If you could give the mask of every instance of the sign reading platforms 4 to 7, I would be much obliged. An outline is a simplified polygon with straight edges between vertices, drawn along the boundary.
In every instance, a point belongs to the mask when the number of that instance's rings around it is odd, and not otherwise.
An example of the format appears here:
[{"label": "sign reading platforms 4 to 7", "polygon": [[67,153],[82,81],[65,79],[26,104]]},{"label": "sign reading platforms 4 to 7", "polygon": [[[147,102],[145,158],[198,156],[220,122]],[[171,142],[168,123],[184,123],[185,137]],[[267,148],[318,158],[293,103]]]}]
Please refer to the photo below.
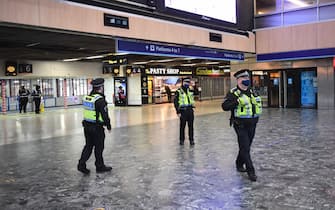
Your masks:
[{"label": "sign reading platforms 4 to 7", "polygon": [[124,52],[136,54],[147,54],[164,56],[183,57],[192,57],[208,59],[221,60],[244,60],[244,53],[226,51],[209,49],[203,48],[197,48],[183,47],[170,45],[166,45],[150,43],[133,41],[125,40],[117,40],[117,52]]}]

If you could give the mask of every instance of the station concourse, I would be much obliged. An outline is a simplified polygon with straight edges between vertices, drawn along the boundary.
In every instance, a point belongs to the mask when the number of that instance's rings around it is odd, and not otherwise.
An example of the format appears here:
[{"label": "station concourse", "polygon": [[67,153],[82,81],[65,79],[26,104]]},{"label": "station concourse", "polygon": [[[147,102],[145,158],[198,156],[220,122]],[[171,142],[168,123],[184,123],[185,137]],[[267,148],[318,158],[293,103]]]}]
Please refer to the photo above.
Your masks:
[{"label": "station concourse", "polygon": [[[266,108],[258,126],[251,155],[252,155],[259,179],[255,182],[250,182],[246,175],[236,171],[234,161],[238,150],[235,133],[228,123],[229,115],[221,110],[221,100],[197,102],[195,112],[195,146],[191,148],[187,141],[183,147],[179,145],[178,133],[179,121],[172,104],[165,104],[136,107],[111,107],[109,112],[112,120],[112,134],[106,134],[106,139],[104,155],[106,164],[112,165],[113,169],[111,173],[97,174],[93,171],[88,177],[77,171],[76,166],[84,141],[84,137],[81,125],[82,115],[82,107],[74,107],[66,109],[51,109],[41,115],[9,113],[5,115],[0,115],[1,132],[0,161],[0,205],[2,209],[130,209],[282,209],[296,210],[315,209],[335,210],[335,169],[333,152],[335,149],[334,110],[296,109],[280,109]],[[91,157],[87,164],[88,168],[94,168],[94,161]]]}]

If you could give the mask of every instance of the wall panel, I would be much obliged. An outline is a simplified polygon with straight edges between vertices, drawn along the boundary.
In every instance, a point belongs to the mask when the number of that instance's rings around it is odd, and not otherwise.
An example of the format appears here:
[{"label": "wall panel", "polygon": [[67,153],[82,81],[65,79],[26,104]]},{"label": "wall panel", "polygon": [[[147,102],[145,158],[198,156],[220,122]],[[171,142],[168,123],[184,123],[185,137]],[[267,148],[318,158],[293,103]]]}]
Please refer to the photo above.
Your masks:
[{"label": "wall panel", "polygon": [[[120,12],[106,9],[90,7],[72,3],[70,4],[62,1],[48,0],[0,0],[0,20],[6,22],[53,28],[60,29],[120,37],[124,37],[164,42],[199,46],[238,51],[251,52],[255,52],[255,35],[249,32],[249,37],[238,35],[187,25],[135,15]],[[125,16],[129,17],[130,26],[129,30],[125,29],[103,26],[103,13]],[[223,43],[209,42],[209,32],[222,33]]]},{"label": "wall panel", "polygon": [[335,40],[331,34],[335,34],[335,21],[331,21],[327,22],[315,23],[301,25],[291,26],[280,28],[273,28],[258,30],[256,32],[256,43],[257,41],[256,52],[258,54],[263,54],[277,52],[283,52],[314,49],[333,48],[335,47]]}]

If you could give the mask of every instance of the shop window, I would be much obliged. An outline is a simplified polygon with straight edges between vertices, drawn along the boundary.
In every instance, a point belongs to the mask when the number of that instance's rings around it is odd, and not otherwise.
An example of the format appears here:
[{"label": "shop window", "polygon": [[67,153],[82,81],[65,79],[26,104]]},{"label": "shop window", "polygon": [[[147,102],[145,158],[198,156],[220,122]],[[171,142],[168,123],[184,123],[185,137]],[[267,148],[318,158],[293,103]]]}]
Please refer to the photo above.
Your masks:
[{"label": "shop window", "polygon": [[284,11],[287,11],[299,9],[313,6],[316,6],[317,2],[317,0],[284,0]]},{"label": "shop window", "polygon": [[322,20],[335,19],[335,4],[333,5],[324,6],[320,7],[319,12],[319,19]]},{"label": "shop window", "polygon": [[317,21],[317,9],[315,8],[310,8],[312,9],[301,10],[289,12],[284,13],[284,25],[289,25],[305,23]]},{"label": "shop window", "polygon": [[19,79],[15,79],[13,80],[9,80],[10,84],[10,97],[12,97],[17,96],[20,88],[20,81]]},{"label": "shop window", "polygon": [[256,14],[254,15],[263,15],[277,13],[282,11],[282,1],[280,0],[273,0],[259,1],[260,0],[256,1],[256,10],[255,8]]},{"label": "shop window", "polygon": [[42,79],[41,83],[41,87],[42,95],[45,97],[53,97],[53,92],[52,79]]},{"label": "shop window", "polygon": [[275,15],[271,15],[258,17],[255,18],[255,28],[260,28],[273,27],[277,27],[282,25],[281,20],[281,14],[273,14]]},{"label": "shop window", "polygon": [[[88,81],[85,79],[67,79],[66,85],[67,83],[66,91],[67,89],[67,96],[79,96],[88,94]],[[57,92],[57,97],[61,97],[64,96],[64,79],[58,79],[56,80]]]},{"label": "shop window", "polygon": [[330,4],[335,4],[335,0],[319,0],[319,5]]}]

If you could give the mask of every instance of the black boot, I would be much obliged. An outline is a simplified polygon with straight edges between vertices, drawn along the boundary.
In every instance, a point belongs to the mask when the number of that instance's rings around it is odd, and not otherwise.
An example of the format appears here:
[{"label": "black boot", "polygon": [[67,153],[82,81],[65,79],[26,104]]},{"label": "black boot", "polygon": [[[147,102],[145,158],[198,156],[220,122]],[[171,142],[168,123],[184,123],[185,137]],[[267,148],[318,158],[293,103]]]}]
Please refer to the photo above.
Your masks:
[{"label": "black boot", "polygon": [[236,165],[236,170],[239,172],[247,172],[246,168],[242,165],[243,166],[240,166]]},{"label": "black boot", "polygon": [[107,172],[112,170],[112,167],[106,166],[102,166],[104,167],[100,167],[96,168],[96,172],[99,173]]},{"label": "black boot", "polygon": [[248,172],[249,181],[250,180],[254,182],[256,182],[257,181],[257,177],[255,173],[253,172]]},{"label": "black boot", "polygon": [[87,167],[79,164],[78,165],[77,167],[78,171],[79,171],[86,175],[90,173],[90,170],[86,168]]}]

